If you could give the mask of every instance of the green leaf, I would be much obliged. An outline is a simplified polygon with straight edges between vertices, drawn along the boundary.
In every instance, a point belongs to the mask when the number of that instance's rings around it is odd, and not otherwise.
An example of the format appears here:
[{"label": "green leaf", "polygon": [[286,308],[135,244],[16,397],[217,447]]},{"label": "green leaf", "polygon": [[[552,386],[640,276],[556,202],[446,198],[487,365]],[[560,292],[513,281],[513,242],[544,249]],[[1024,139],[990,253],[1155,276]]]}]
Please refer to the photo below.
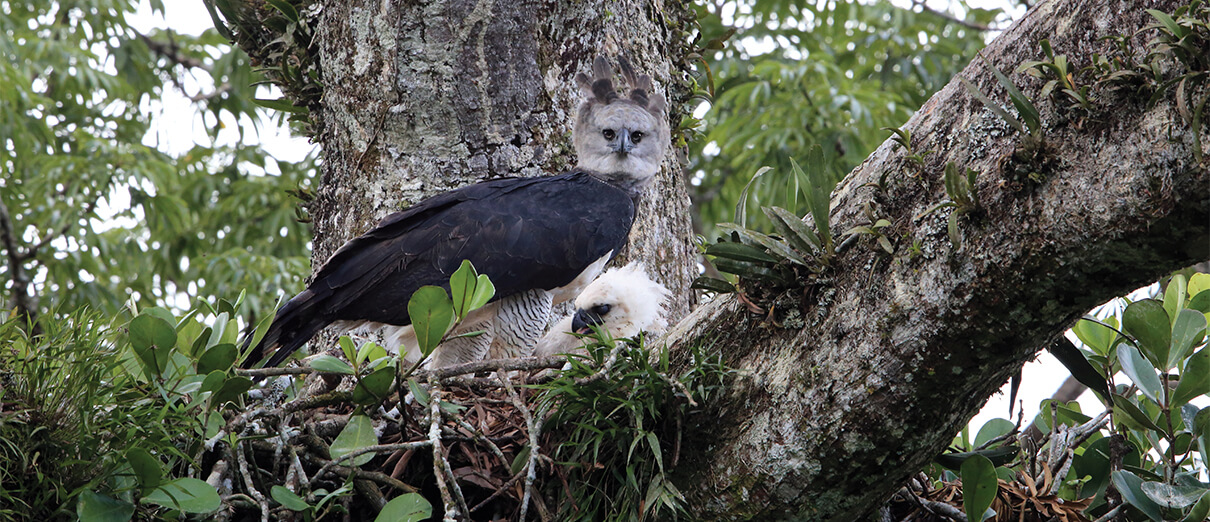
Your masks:
[{"label": "green leaf", "polygon": [[159,460],[143,449],[135,447],[128,450],[126,454],[127,460],[130,464],[140,488],[148,490],[153,489],[159,486],[162,478],[162,472]]},{"label": "green leaf", "polygon": [[394,366],[388,366],[379,369],[359,379],[352,393],[353,401],[358,404],[368,405],[380,402],[388,395],[389,389],[394,380],[396,372]]},{"label": "green leaf", "polygon": [[1156,368],[1162,371],[1166,371],[1172,367],[1166,367],[1171,341],[1171,322],[1162,304],[1158,301],[1151,299],[1145,299],[1129,304],[1123,313],[1122,318],[1123,329],[1138,340],[1140,348]]},{"label": "green leaf", "polygon": [[364,342],[358,349],[357,360],[359,365],[367,361],[375,361],[389,355],[384,348],[376,343],[371,341]]},{"label": "green leaf", "polygon": [[258,105],[267,108],[283,112],[295,114],[305,114],[309,112],[308,108],[293,105],[288,99],[273,99],[253,98],[253,102]]},{"label": "green leaf", "polygon": [[699,289],[722,294],[735,292],[736,288],[729,282],[721,279],[705,276],[698,276],[691,285],[691,289]]},{"label": "green leaf", "polygon": [[455,316],[453,306],[447,293],[443,288],[435,286],[423,286],[411,296],[408,305],[408,310],[421,353],[426,356],[432,353],[455,320]]},{"label": "green leaf", "polygon": [[759,169],[745,185],[741,191],[733,218],[733,222],[741,226],[746,226],[746,206],[748,198],[748,194],[751,187],[755,182],[757,178],[773,168],[765,165]]},{"label": "green leaf", "polygon": [[969,521],[983,521],[983,515],[991,505],[998,491],[998,478],[995,471],[995,467],[989,459],[981,455],[974,455],[963,462],[961,466],[961,474],[963,498],[963,507]]},{"label": "green leaf", "polygon": [[210,399],[210,403],[212,407],[220,406],[230,401],[234,401],[248,391],[254,384],[252,380],[241,376],[226,379],[218,391],[213,394]]},{"label": "green leaf", "polygon": [[790,243],[795,248],[804,253],[815,254],[820,250],[820,242],[815,233],[797,216],[785,209],[774,206],[772,207],[763,207],[762,209],[771,222]]},{"label": "green leaf", "polygon": [[1039,112],[1030,99],[1021,92],[1009,78],[1000,71],[983,55],[979,54],[987,66],[995,76],[1000,84],[1004,87],[1009,94],[1010,99],[1025,123],[1029,128],[1031,135],[1037,136],[1040,131],[1041,121]]},{"label": "green leaf", "polygon": [[238,355],[238,351],[234,344],[228,343],[221,343],[208,350],[198,359],[197,368],[197,373],[202,374],[208,374],[214,371],[227,371],[232,367]]},{"label": "green leaf", "polygon": [[225,382],[228,376],[225,371],[220,371],[216,370],[207,374],[199,388],[198,393],[214,392],[220,389],[222,384]]},{"label": "green leaf", "polygon": [[427,407],[430,403],[431,397],[427,390],[420,385],[415,379],[408,379],[407,384],[410,391],[418,403],[423,407]]},{"label": "green leaf", "polygon": [[207,513],[217,510],[221,505],[221,500],[215,488],[203,481],[195,478],[179,478],[164,483],[147,495],[142,498],[143,501],[177,509],[187,513]]},{"label": "green leaf", "polygon": [[406,493],[389,501],[383,508],[376,517],[375,522],[420,522],[431,518],[432,506],[423,496],[417,493]]},{"label": "green leaf", "polygon": [[958,80],[963,84],[967,91],[986,107],[1020,133],[1027,134],[1026,128],[1016,117],[1009,113],[996,102],[992,100],[984,94],[975,86],[963,77],[958,77]]},{"label": "green leaf", "polygon": [[[1094,318],[1092,318],[1086,317],[1077,322],[1073,330],[1079,340],[1087,347],[1099,355],[1106,356],[1109,354],[1117,335],[1112,329],[1102,324]],[[1109,318],[1106,320],[1111,320],[1114,318]],[[1116,323],[1111,325],[1116,327]]]},{"label": "green leaf", "polygon": [[1172,326],[1171,345],[1167,362],[1168,368],[1177,367],[1194,348],[1203,344],[1206,335],[1207,325],[1206,317],[1203,313],[1189,309],[1180,309],[1176,315]]},{"label": "green leaf", "polygon": [[304,499],[283,486],[278,485],[274,485],[270,491],[272,498],[285,507],[293,511],[304,511],[311,507]]},{"label": "green leaf", "polygon": [[1113,394],[1112,398],[1115,411],[1124,414],[1127,419],[1118,419],[1119,421],[1128,420],[1133,421],[1137,429],[1149,429],[1158,432],[1163,432],[1138,406],[1134,404],[1128,399],[1117,394]]},{"label": "green leaf", "polygon": [[1202,314],[1210,313],[1210,290],[1203,290],[1192,297],[1186,307],[1204,313]]},{"label": "green leaf", "polygon": [[352,367],[346,362],[336,357],[325,354],[321,354],[309,360],[309,365],[312,369],[323,372],[350,375],[355,373]]},{"label": "green leaf", "polygon": [[1143,481],[1136,475],[1126,470],[1112,471],[1112,482],[1127,503],[1137,508],[1152,520],[1158,522],[1163,520],[1161,508],[1152,501],[1141,489]]},{"label": "green leaf", "polygon": [[1194,435],[1198,443],[1203,462],[1210,461],[1210,406],[1202,409],[1194,416],[1193,426],[1189,429]]},{"label": "green leaf", "polygon": [[789,245],[757,231],[742,228],[730,223],[720,223],[716,226],[721,230],[734,233],[739,235],[743,238],[764,248],[770,254],[781,257],[783,259],[805,266],[808,264],[805,258],[800,254],[794,251]]},{"label": "green leaf", "polygon": [[450,278],[451,289],[450,293],[455,314],[461,318],[465,318],[467,314],[487,303],[494,295],[494,287],[486,275],[478,274],[469,260],[463,260],[461,265]]},{"label": "green leaf", "polygon": [[1205,394],[1210,393],[1210,348],[1203,348],[1189,359],[1181,373],[1179,382],[1171,398],[1171,408],[1180,407],[1194,398]]},{"label": "green leaf", "polygon": [[338,343],[347,361],[355,361],[357,354],[357,348],[352,339],[348,335],[344,335],[338,338]]},{"label": "green leaf", "polygon": [[826,164],[821,147],[817,144],[809,148],[806,164],[808,169],[804,172],[794,159],[790,158],[793,171],[797,179],[804,180],[805,184],[800,181],[800,187],[803,187],[806,203],[813,218],[816,226],[816,232],[823,250],[830,256],[833,252],[832,240],[829,221],[831,192],[834,185],[826,169]]},{"label": "green leaf", "polygon": [[741,261],[764,263],[776,263],[777,259],[766,252],[753,246],[734,242],[722,242],[708,245],[705,252],[708,255]]},{"label": "green leaf", "polygon": [[994,465],[1003,465],[1009,463],[1018,456],[1020,449],[1016,446],[1007,446],[970,452],[950,453],[938,455],[934,460],[943,467],[954,470],[959,470],[964,462],[970,458],[976,456],[981,456],[986,458],[991,461]]},{"label": "green leaf", "polygon": [[1210,513],[1210,493],[1202,495],[1186,516],[1179,522],[1200,522],[1205,521]]},{"label": "green leaf", "polygon": [[90,490],[83,490],[78,497],[76,511],[79,520],[93,522],[125,522],[131,520],[135,510],[135,506],[127,502],[96,493]]},{"label": "green leaf", "polygon": [[1123,372],[1135,383],[1146,397],[1158,405],[1162,404],[1163,393],[1161,383],[1155,369],[1149,361],[1141,355],[1137,349],[1122,342],[1118,347],[1118,360],[1122,367]]},{"label": "green leaf", "polygon": [[[330,453],[333,460],[339,459],[343,456],[363,448],[376,445],[378,441],[373,429],[371,419],[365,415],[354,415],[330,446]],[[371,452],[352,458],[351,466],[358,467],[364,465],[373,459],[375,455]]]},{"label": "green leaf", "polygon": [[128,326],[131,345],[149,376],[157,376],[162,373],[167,366],[171,352],[176,343],[176,333],[171,323],[159,317],[152,315],[146,312],[134,318]]},{"label": "green leaf", "polygon": [[1168,316],[1174,323],[1178,313],[1184,306],[1187,287],[1187,280],[1182,274],[1175,274],[1169,280],[1165,288],[1163,299],[1163,306]]},{"label": "green leaf", "polygon": [[980,447],[989,441],[1009,433],[1016,427],[1013,422],[1000,418],[993,418],[985,423],[979,430],[972,444],[976,447]]},{"label": "green leaf", "polygon": [[1143,482],[1140,488],[1152,501],[1163,507],[1181,509],[1192,505],[1200,499],[1208,490],[1202,487],[1186,485],[1171,485],[1160,482]]}]

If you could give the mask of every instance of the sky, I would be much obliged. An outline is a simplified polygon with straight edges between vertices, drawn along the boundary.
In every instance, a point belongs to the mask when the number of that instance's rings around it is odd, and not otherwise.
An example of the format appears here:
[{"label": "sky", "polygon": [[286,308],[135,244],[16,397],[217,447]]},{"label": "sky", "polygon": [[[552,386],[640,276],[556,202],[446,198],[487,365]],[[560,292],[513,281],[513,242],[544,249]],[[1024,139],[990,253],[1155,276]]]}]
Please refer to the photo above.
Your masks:
[{"label": "sky", "polygon": [[[174,155],[188,150],[196,143],[210,144],[205,123],[195,113],[188,98],[178,90],[169,88],[162,107],[150,107],[161,114],[154,130],[144,141]],[[1039,402],[1050,397],[1068,375],[1066,369],[1048,352],[1042,351],[1033,362],[1026,363],[1017,399],[1024,409],[1026,425],[1037,414]],[[166,13],[153,15],[148,3],[144,0],[136,17],[130,21],[140,32],[156,27],[169,27],[182,34],[197,34],[213,26],[201,0],[165,2]],[[262,120],[261,133],[245,132],[243,143],[249,146],[259,141],[274,157],[284,161],[299,160],[315,147],[305,138],[291,136],[288,129],[272,120]],[[972,437],[982,424],[993,418],[1008,418],[1008,384],[1000,392],[994,395],[972,421]],[[240,139],[236,126],[252,129],[252,121],[225,121],[226,129],[220,131],[217,145],[236,144]],[[1085,414],[1101,412],[1103,408],[1093,394],[1086,392],[1079,400]],[[968,3],[975,7],[1002,7],[1016,3],[999,0],[973,0]],[[214,85],[199,85],[196,79],[185,79],[185,89],[191,94],[211,89]],[[946,2],[933,0],[927,3],[938,9],[944,9]],[[280,93],[270,91],[260,97],[276,98]],[[1016,18],[1024,11],[1020,7],[1010,10]],[[910,5],[911,1],[895,0],[895,4]],[[180,121],[189,121],[189,125],[180,125]],[[1068,337],[1079,343],[1070,332]],[[1017,416],[1014,406],[1013,422]]]}]

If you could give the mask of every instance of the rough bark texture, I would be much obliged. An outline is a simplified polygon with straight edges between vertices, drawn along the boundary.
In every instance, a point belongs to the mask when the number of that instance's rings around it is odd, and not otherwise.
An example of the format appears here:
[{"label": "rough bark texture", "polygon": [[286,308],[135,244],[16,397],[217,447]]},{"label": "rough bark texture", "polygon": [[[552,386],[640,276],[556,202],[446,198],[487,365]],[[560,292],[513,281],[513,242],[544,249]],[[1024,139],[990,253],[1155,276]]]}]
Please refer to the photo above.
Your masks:
[{"label": "rough bark texture", "polygon": [[[920,175],[894,143],[886,142],[833,192],[832,229],[842,231],[866,222],[865,205],[895,224],[888,236],[899,241],[896,255],[888,258],[867,238],[839,256],[827,282],[783,298],[779,327],[749,313],[731,296],[703,305],[670,334],[682,359],[684,345],[703,342],[724,352],[727,362],[741,371],[727,398],[686,425],[686,450],[676,474],[696,519],[755,519],[854,520],[878,507],[907,475],[927,464],[1012,373],[1093,306],[1210,256],[1210,175],[1193,160],[1191,133],[1170,98],[1147,111],[1144,100],[1106,95],[1091,114],[1069,113],[1040,98],[1047,146],[1040,184],[1011,173],[1022,165],[1012,157],[1022,138],[954,81],[937,94],[906,124],[917,150],[934,150]],[[1041,59],[1037,41],[1047,38],[1079,68],[1089,64],[1092,54],[1113,52],[1100,36],[1134,33],[1150,21],[1142,7],[1129,0],[1071,0],[1042,2],[982,53],[1000,70],[1012,72],[1021,61]],[[946,235],[947,210],[925,214],[927,209],[946,199],[941,176],[946,162],[980,171],[976,189],[983,210],[960,220],[964,243],[955,251]],[[961,74],[1008,107],[1008,99],[982,60],[976,60]],[[1035,97],[1042,82],[1014,73],[1013,80]],[[888,171],[886,193],[867,187]],[[1177,1],[1147,6],[1171,12]],[[907,250],[918,239],[923,251],[912,257]],[[1154,34],[1137,36],[1140,49]]]},{"label": "rough bark texture", "polygon": [[[576,72],[587,71],[594,56],[627,54],[639,69],[652,75],[675,109],[686,96],[682,72],[674,65],[687,44],[679,28],[686,14],[682,6],[664,6],[662,2],[594,2],[552,2],[503,0],[408,2],[355,1],[325,2],[319,17],[317,36],[324,87],[320,141],[324,151],[323,181],[313,210],[316,235],[313,258],[317,267],[342,243],[369,228],[381,217],[448,189],[494,177],[555,174],[575,164],[571,140],[572,121],[581,98],[573,81]],[[682,184],[682,166],[671,151],[656,184],[639,209],[639,218],[631,234],[631,247],[618,262],[641,258],[677,298],[672,311],[674,319],[686,315],[693,301],[688,286],[696,272],[688,223],[688,198]]]},{"label": "rough bark texture", "polygon": [[[1013,171],[1020,166],[1012,157],[1022,138],[954,82],[932,98],[908,124],[918,150],[935,150],[919,175],[892,143],[885,144],[836,188],[831,227],[839,232],[865,222],[864,206],[892,222],[898,253],[888,258],[866,239],[837,257],[825,283],[786,294],[778,301],[776,325],[748,312],[729,296],[695,310],[672,334],[674,356],[684,365],[689,343],[708,343],[740,371],[726,398],[689,420],[675,478],[695,519],[757,519],[854,520],[878,506],[908,474],[926,464],[1011,373],[1091,307],[1174,269],[1209,258],[1210,184],[1205,166],[1193,165],[1189,131],[1169,98],[1147,111],[1142,100],[1104,96],[1090,115],[1058,111],[1042,99],[1047,153],[1042,183],[1023,182]],[[674,107],[686,97],[681,79],[686,37],[683,7],[656,2],[447,0],[417,2],[351,0],[321,3],[311,9],[323,87],[322,102],[312,107],[324,153],[324,178],[313,210],[317,267],[340,244],[371,226],[378,218],[440,191],[489,177],[554,172],[571,165],[570,120],[579,99],[571,79],[598,54],[627,53],[666,90]],[[1147,15],[1131,0],[1058,0],[1041,3],[984,52],[1003,71],[1041,55],[1036,42],[1046,37],[1079,68],[1094,54],[1113,51],[1099,36],[1133,33],[1147,23]],[[687,206],[678,164],[671,155],[654,195],[641,208],[630,255],[647,261],[678,297],[673,316],[680,317],[692,304],[688,284],[694,271]],[[983,210],[962,218],[963,246],[954,250],[946,236],[946,212],[922,213],[945,198],[941,175],[946,162],[981,171],[976,188]],[[1007,106],[1006,97],[981,60],[962,74]],[[890,188],[883,194],[864,186],[886,172]],[[1035,96],[1041,82],[1013,74],[1013,78]],[[1170,0],[1148,6],[1170,11],[1178,4]],[[922,252],[907,254],[916,240]]]}]

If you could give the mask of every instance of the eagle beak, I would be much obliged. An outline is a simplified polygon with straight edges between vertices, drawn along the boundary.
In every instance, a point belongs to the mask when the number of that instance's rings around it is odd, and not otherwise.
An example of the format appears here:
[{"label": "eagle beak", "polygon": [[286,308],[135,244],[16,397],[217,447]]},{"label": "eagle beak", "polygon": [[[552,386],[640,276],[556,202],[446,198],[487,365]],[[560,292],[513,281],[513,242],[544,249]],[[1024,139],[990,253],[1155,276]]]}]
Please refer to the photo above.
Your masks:
[{"label": "eagle beak", "polygon": [[580,309],[574,314],[572,322],[572,329],[575,333],[584,334],[588,334],[592,332],[592,326],[598,326],[603,322],[602,318],[596,314],[586,310]]},{"label": "eagle beak", "polygon": [[619,129],[617,132],[617,136],[612,146],[614,152],[625,155],[629,153],[635,146],[635,145],[631,138],[631,133],[626,129]]}]

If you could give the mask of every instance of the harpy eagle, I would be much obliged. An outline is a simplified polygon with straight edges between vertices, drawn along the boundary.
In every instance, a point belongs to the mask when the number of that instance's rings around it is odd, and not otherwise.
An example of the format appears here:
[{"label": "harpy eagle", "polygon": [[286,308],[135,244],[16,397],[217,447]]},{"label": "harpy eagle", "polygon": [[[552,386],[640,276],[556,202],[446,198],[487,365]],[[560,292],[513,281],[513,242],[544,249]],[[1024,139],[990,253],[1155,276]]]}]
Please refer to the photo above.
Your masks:
[{"label": "harpy eagle", "polygon": [[560,321],[538,341],[534,355],[547,356],[580,351],[585,341],[572,333],[586,334],[591,332],[590,325],[602,327],[613,338],[634,337],[641,333],[660,334],[666,329],[665,304],[669,296],[668,288],[650,279],[640,263],[632,262],[624,267],[610,269],[586,287],[575,300],[576,312]]},{"label": "harpy eagle", "polygon": [[279,310],[262,340],[248,352],[241,367],[250,368],[272,350],[276,350],[265,365],[275,367],[327,325],[336,323],[347,328],[368,324],[395,326],[386,336],[406,346],[411,331],[407,304],[414,291],[427,284],[449,288],[449,278],[465,258],[495,283],[495,300],[466,318],[464,329],[490,325],[483,336],[459,339],[438,348],[434,354],[435,366],[481,359],[490,346],[508,356],[529,356],[545,325],[552,305],[574,298],[627,243],[637,201],[656,174],[670,139],[665,100],[653,91],[650,76],[637,76],[625,58],[618,63],[631,89],[627,97],[619,97],[612,81],[613,72],[607,60],[600,56],[593,63],[593,77],[577,74],[577,83],[585,94],[572,133],[579,164],[571,171],[550,177],[494,179],[440,194],[384,218],[372,230],[342,245],[320,269],[308,287]]}]

